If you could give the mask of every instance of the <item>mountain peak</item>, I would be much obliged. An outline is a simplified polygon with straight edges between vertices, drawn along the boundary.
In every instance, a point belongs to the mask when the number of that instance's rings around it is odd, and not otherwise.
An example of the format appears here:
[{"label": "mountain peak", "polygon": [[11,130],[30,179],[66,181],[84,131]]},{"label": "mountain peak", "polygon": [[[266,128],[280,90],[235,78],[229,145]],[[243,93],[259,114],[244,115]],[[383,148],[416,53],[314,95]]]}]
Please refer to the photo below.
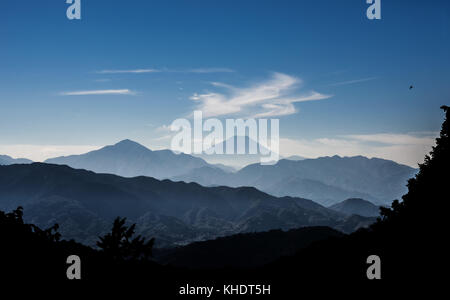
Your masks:
[{"label": "mountain peak", "polygon": [[122,140],[115,144],[116,145],[140,145],[140,144],[136,142],[129,139],[126,139]]},{"label": "mountain peak", "polygon": [[125,139],[117,143],[109,145],[97,150],[92,151],[84,154],[53,158],[45,161],[47,163],[67,165],[77,169],[85,169],[100,173],[114,174],[127,177],[144,176],[148,176],[163,179],[181,175],[194,169],[208,164],[201,159],[188,155],[177,155],[169,150],[163,150],[153,151],[142,145],[129,139]]},{"label": "mountain peak", "polygon": [[141,149],[145,148],[147,150],[151,151],[151,150],[140,144],[136,142],[129,139],[125,139],[113,145],[113,147],[125,149],[129,149],[136,148]]}]

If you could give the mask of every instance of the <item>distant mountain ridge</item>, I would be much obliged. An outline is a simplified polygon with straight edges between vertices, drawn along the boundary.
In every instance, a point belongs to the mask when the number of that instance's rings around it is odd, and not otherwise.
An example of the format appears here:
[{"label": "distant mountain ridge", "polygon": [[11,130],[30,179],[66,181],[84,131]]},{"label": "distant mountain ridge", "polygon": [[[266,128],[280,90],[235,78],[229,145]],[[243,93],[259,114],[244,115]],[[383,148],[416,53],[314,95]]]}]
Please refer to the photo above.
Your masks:
[{"label": "distant mountain ridge", "polygon": [[[203,159],[211,164],[223,164],[238,169],[245,165],[247,165],[261,162],[261,157],[268,157],[269,149],[253,139],[247,136],[238,136],[236,135],[226,140],[211,146],[205,153],[194,155]],[[217,149],[224,154],[206,154],[207,151]],[[244,152],[244,154],[238,154],[238,146],[239,143],[245,147],[239,149],[239,150]],[[251,152],[251,143],[253,143],[255,147],[255,152]],[[232,150],[230,154],[227,150],[227,146]]]},{"label": "distant mountain ridge", "polygon": [[193,169],[209,165],[203,159],[184,154],[176,154],[169,150],[163,150],[153,151],[137,143],[130,140],[124,140],[120,142],[85,154],[46,159],[45,163],[67,165],[74,168],[90,170],[99,173],[103,173],[114,174],[125,177],[148,176],[160,179],[168,178],[186,173]]},{"label": "distant mountain ridge", "polygon": [[97,174],[90,171],[73,169],[66,166],[38,163],[27,165],[0,166],[0,210],[10,211],[20,205],[24,207],[26,220],[39,226],[46,228],[56,223],[60,223],[60,231],[66,239],[72,238],[87,244],[92,244],[99,236],[107,231],[113,218],[117,216],[127,217],[129,221],[137,223],[138,233],[148,237],[155,237],[159,246],[170,246],[246,232],[257,232],[278,229],[285,230],[308,226],[329,226],[345,232],[351,232],[360,227],[369,225],[374,219],[361,217],[351,218],[306,199],[287,197],[279,198],[269,195],[251,187],[230,188],[226,187],[204,187],[194,183],[175,182],[145,177],[126,178],[108,174]]},{"label": "distant mountain ridge", "polygon": [[21,158],[15,159],[9,156],[5,155],[0,155],[0,165],[4,165],[19,164],[29,164],[33,162],[32,160]]},{"label": "distant mountain ridge", "polygon": [[361,199],[355,198],[351,198],[338,203],[331,206],[329,208],[342,213],[349,215],[356,214],[361,216],[370,217],[378,217],[380,214],[380,207],[375,205],[368,201]]},{"label": "distant mountain ridge", "polygon": [[389,204],[392,200],[400,198],[406,191],[407,180],[415,175],[417,170],[407,166],[398,164],[392,161],[375,158],[370,159],[362,156],[348,157],[333,156],[314,159],[307,159],[296,161],[283,159],[274,165],[253,164],[245,167],[231,175],[207,169],[193,170],[186,174],[174,178],[174,180],[182,180],[188,182],[196,182],[206,186],[224,185],[231,186],[253,186],[272,195],[281,196],[289,196],[307,198],[326,206],[332,205],[349,198],[362,198],[381,205]]}]

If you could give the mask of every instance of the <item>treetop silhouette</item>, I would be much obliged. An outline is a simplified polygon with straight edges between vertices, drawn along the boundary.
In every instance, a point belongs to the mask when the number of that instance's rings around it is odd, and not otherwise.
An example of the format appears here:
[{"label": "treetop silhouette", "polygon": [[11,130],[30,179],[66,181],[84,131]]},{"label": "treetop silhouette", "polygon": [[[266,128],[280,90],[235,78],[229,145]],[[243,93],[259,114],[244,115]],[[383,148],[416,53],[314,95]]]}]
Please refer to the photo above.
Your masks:
[{"label": "treetop silhouette", "polygon": [[132,238],[135,232],[136,223],[128,227],[125,225],[126,221],[126,218],[117,217],[114,221],[111,233],[109,233],[100,238],[100,242],[97,242],[97,246],[102,249],[103,252],[113,258],[119,260],[146,260],[152,256],[152,250],[155,239],[153,238],[147,241],[140,235]]}]

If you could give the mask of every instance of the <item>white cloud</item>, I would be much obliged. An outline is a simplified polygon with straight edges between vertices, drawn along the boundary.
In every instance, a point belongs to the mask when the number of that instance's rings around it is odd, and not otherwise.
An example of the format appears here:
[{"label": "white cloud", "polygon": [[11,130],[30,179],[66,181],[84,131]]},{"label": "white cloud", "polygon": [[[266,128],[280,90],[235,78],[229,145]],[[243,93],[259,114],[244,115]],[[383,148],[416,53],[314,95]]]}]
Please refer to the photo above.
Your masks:
[{"label": "white cloud", "polygon": [[411,166],[416,168],[418,163],[422,163],[425,155],[428,154],[435,142],[435,139],[438,133],[414,133],[404,134],[383,133],[379,134],[355,135],[349,135],[332,138],[302,139],[298,139],[280,138],[280,151],[282,156],[287,157],[293,155],[298,155],[310,158],[314,158],[322,156],[331,156],[335,155],[344,156],[351,156],[362,155],[370,158],[375,157],[387,159]]},{"label": "white cloud", "polygon": [[239,88],[216,82],[212,83],[213,86],[227,89],[229,94],[222,94],[217,92],[213,92],[202,94],[194,94],[190,99],[198,103],[196,110],[202,110],[204,117],[209,117],[229,115],[238,115],[248,117],[272,117],[292,114],[297,111],[292,103],[325,99],[331,96],[318,93],[313,91],[301,96],[293,96],[293,92],[301,83],[300,79],[281,73],[274,73],[270,80],[245,88]]},{"label": "white cloud", "polygon": [[81,154],[101,148],[100,146],[84,145],[38,145],[18,144],[16,145],[0,145],[0,153],[8,155],[15,158],[25,158],[30,159],[36,162],[40,162],[53,157],[72,155],[77,154]]},{"label": "white cloud", "polygon": [[[159,137],[153,138],[152,141],[158,141],[156,142],[163,141],[167,141],[171,140],[173,136],[172,134],[167,134],[169,135],[164,135]],[[167,149],[167,146],[166,147]]]},{"label": "white cloud", "polygon": [[234,72],[234,70],[227,68],[198,68],[196,69],[192,69],[187,71],[187,72],[192,73],[230,73]]},{"label": "white cloud", "polygon": [[377,79],[377,77],[368,77],[370,78],[365,78],[352,80],[340,82],[334,83],[329,85],[332,86],[339,86],[352,84],[364,82],[371,81]]},{"label": "white cloud", "polygon": [[147,68],[143,69],[134,69],[118,70],[120,69],[114,70],[104,70],[98,71],[95,73],[102,74],[132,74],[155,73],[162,72],[173,73],[200,73],[198,74],[205,73],[229,73],[234,72],[234,70],[227,68],[197,68],[182,70],[169,69],[165,68],[161,69],[152,69]]},{"label": "white cloud", "polygon": [[127,89],[110,89],[108,90],[93,90],[77,91],[61,92],[60,95],[65,96],[75,96],[94,95],[133,95],[136,93]]},{"label": "white cloud", "polygon": [[386,144],[399,145],[428,145],[433,144],[437,133],[425,136],[416,135],[408,134],[401,134],[379,133],[381,134],[357,135],[346,135],[347,138],[365,142],[373,142]]},{"label": "white cloud", "polygon": [[154,69],[132,69],[128,70],[105,70],[97,71],[98,74],[136,74],[147,73],[151,73],[160,72],[160,70]]},{"label": "white cloud", "polygon": [[155,129],[156,132],[171,132],[171,129],[170,125],[166,125],[164,124],[160,126]]}]

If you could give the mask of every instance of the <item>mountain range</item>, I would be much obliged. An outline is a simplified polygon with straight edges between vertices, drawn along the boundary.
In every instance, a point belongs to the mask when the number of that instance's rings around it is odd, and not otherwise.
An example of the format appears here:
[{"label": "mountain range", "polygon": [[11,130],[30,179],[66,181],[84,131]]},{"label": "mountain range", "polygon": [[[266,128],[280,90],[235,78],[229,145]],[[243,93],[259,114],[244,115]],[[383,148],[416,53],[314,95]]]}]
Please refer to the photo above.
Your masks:
[{"label": "mountain range", "polygon": [[307,198],[327,206],[335,204],[349,198],[362,198],[378,205],[389,205],[393,200],[398,199],[407,191],[406,185],[409,178],[413,177],[417,170],[407,166],[398,164],[392,161],[376,158],[367,158],[362,156],[348,157],[332,156],[334,157],[322,157],[315,159],[305,159],[297,161],[283,159],[274,165],[268,165],[254,164],[247,166],[232,174],[211,168],[207,166],[191,170],[190,172],[173,178],[175,180],[180,180],[188,182],[195,182],[207,186],[223,185],[235,187],[240,186],[252,186],[275,196],[289,196]]},{"label": "mountain range", "polygon": [[329,208],[342,213],[349,215],[357,214],[357,215],[369,217],[378,217],[380,214],[380,207],[375,205],[368,201],[361,199],[355,198],[351,198],[338,203],[331,206]]},{"label": "mountain range", "polygon": [[0,155],[0,165],[4,165],[19,164],[27,164],[32,163],[32,161],[27,159],[21,158],[15,159],[9,156],[5,155]]},{"label": "mountain range", "polygon": [[341,157],[337,156],[295,160],[283,159],[274,165],[251,164],[235,172],[223,165],[213,165],[200,158],[185,154],[176,154],[169,150],[153,151],[135,142],[129,140],[125,140],[116,144],[84,154],[50,159],[45,163],[61,164],[93,171],[99,173],[109,173],[126,177],[141,176],[149,176],[159,179],[170,179],[176,181],[194,182],[206,186],[251,186],[276,196],[288,196],[306,198],[327,206],[335,204],[350,198],[361,198],[369,201],[377,205],[388,205],[395,199],[399,199],[406,191],[406,184],[408,179],[414,176],[417,170],[408,166],[398,164],[392,161],[376,158],[367,158],[362,156],[348,157]]},{"label": "mountain range", "polygon": [[310,200],[292,197],[275,197],[251,187],[204,187],[195,183],[174,182],[169,180],[160,180],[143,176],[127,178],[109,174],[97,174],[91,171],[73,169],[67,166],[40,163],[0,166],[0,210],[10,211],[20,205],[24,207],[26,221],[45,228],[57,223],[64,238],[73,239],[92,246],[99,236],[109,230],[112,221],[116,216],[127,217],[130,222],[137,223],[138,233],[148,237],[156,237],[158,247],[166,247],[240,233],[265,231],[273,229],[287,230],[307,226],[329,226],[344,232],[351,232],[358,228],[369,225],[375,219],[358,216],[349,216],[324,207]]},{"label": "mountain range", "polygon": [[126,177],[143,176],[148,176],[161,179],[168,178],[186,173],[197,168],[208,165],[203,159],[191,156],[183,153],[177,154],[169,150],[163,150],[153,151],[137,143],[130,140],[124,140],[116,144],[104,147],[98,150],[93,151],[80,155],[74,155],[54,158],[46,160],[45,163],[67,165],[74,168],[90,170],[99,173],[105,173],[114,174]]}]

